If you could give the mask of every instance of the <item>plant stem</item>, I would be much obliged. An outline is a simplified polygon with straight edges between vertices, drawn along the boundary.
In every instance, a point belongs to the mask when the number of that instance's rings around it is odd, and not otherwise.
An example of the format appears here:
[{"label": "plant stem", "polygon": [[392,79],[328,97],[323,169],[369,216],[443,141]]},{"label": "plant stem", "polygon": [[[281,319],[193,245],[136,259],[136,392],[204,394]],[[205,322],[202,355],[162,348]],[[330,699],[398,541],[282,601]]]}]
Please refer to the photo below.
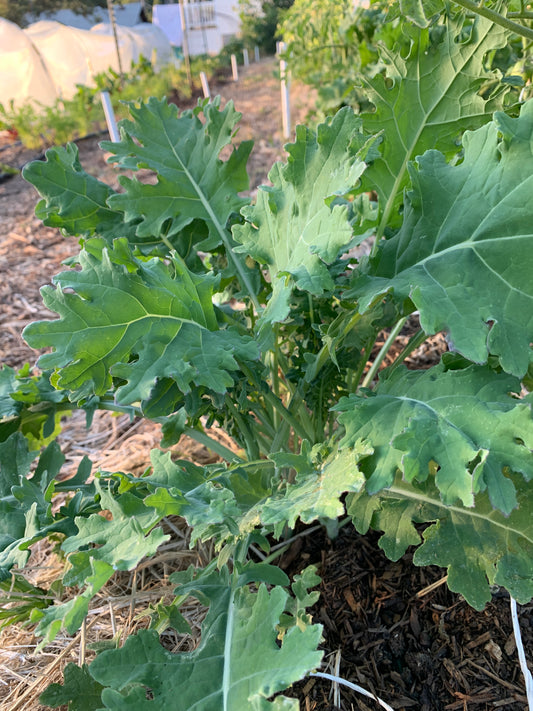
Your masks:
[{"label": "plant stem", "polygon": [[454,0],[455,3],[476,14],[483,16],[498,25],[528,39],[533,39],[533,30],[513,21],[493,10],[478,4],[472,0]]},{"label": "plant stem", "polygon": [[248,459],[252,460],[259,459],[259,448],[256,440],[250,430],[247,422],[233,402],[228,394],[225,395],[225,404],[240,430],[243,437]]},{"label": "plant stem", "polygon": [[422,330],[420,330],[412,336],[407,344],[395,360],[393,364],[389,367],[389,372],[393,370],[401,364],[407,357],[411,353],[423,343],[427,339],[427,334]]},{"label": "plant stem", "polygon": [[279,413],[286,422],[291,426],[296,434],[302,439],[313,439],[314,432],[309,433],[289,410],[283,405],[282,401],[269,390],[264,393],[265,400],[271,404]]},{"label": "plant stem", "polygon": [[[271,362],[270,366],[271,370],[272,390],[274,395],[279,399],[279,364],[278,360],[279,344],[279,324],[274,324],[274,349],[271,355]],[[278,409],[274,409],[273,416],[274,428],[277,430],[280,424]]]},{"label": "plant stem", "polygon": [[[316,359],[313,370],[309,370],[305,378],[308,383],[315,379],[323,366],[331,359],[330,348],[328,345],[324,345],[319,352]],[[356,312],[348,322],[343,331],[342,337],[339,341],[347,336],[349,332],[353,329],[362,318],[362,314]],[[374,305],[375,301],[374,301],[369,308],[370,308]]]},{"label": "plant stem", "polygon": [[281,399],[277,396],[269,389],[263,391],[260,383],[258,383],[254,374],[245,364],[241,364],[241,368],[248,378],[252,382],[257,386],[260,393],[263,397],[266,403],[270,405],[293,429],[298,436],[303,439],[313,438],[313,431],[308,432],[283,403]]},{"label": "plant stem", "polygon": [[221,457],[225,460],[231,462],[242,462],[247,461],[221,443],[211,437],[204,432],[190,427],[184,427],[183,434],[205,446],[211,451]]},{"label": "plant stem", "polygon": [[408,317],[404,317],[398,321],[390,333],[362,382],[362,387],[368,387],[372,382],[389,350],[408,319]]},{"label": "plant stem", "polygon": [[520,12],[510,12],[507,14],[507,18],[524,19],[533,19],[533,12],[529,11],[524,11]]}]

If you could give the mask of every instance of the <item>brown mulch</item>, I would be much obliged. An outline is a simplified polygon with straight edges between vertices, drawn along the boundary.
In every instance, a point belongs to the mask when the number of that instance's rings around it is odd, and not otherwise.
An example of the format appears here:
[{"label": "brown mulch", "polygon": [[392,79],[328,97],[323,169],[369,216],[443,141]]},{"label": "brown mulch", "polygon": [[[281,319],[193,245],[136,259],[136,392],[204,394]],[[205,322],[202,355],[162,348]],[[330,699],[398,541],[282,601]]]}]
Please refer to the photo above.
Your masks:
[{"label": "brown mulch", "polygon": [[[378,547],[379,533],[371,532],[362,537],[351,525],[344,526],[335,540],[329,540],[323,530],[298,538],[287,553],[288,561],[280,564],[292,574],[311,564],[318,565],[321,578],[320,599],[312,610],[314,621],[323,624],[326,671],[349,680],[381,698],[397,711],[488,711],[496,708],[505,711],[524,711],[527,707],[524,685],[519,666],[509,610],[509,596],[503,591],[495,587],[492,600],[481,613],[472,609],[461,596],[450,592],[444,582],[446,570],[436,567],[417,568],[412,562],[412,549],[396,562],[389,561]],[[373,711],[379,708],[376,703],[345,687],[339,687],[336,703],[331,681],[312,678],[295,685],[294,694],[300,698],[302,711],[350,711],[354,709]],[[521,626],[526,655],[533,651],[533,604],[521,607]]]},{"label": "brown mulch", "polygon": [[[427,711],[485,711],[497,709],[520,711],[528,707],[511,628],[508,596],[496,588],[491,602],[483,612],[476,612],[441,582],[446,572],[438,568],[415,568],[411,551],[394,564],[377,547],[378,534],[359,535],[348,525],[331,541],[322,530],[298,537],[280,563],[292,575],[311,563],[319,565],[321,597],[312,612],[315,620],[323,625],[326,670],[359,684],[387,701],[395,709]],[[168,585],[168,574],[191,563],[204,564],[213,553],[208,547],[188,551],[188,532],[178,519],[164,522],[173,538],[156,555],[133,572],[117,574],[98,596],[88,618],[87,628],[71,638],[61,634],[38,655],[32,629],[8,628],[0,635],[0,708],[6,711],[44,710],[37,701],[39,693],[52,681],[60,681],[65,663],[92,659],[89,644],[111,639],[116,632],[122,639],[148,621],[136,618],[150,600],[172,599],[173,586]],[[38,194],[19,176],[0,182],[0,361],[18,369],[25,361],[34,362],[36,356],[21,339],[20,332],[27,323],[52,316],[39,301],[38,288],[62,268],[60,262],[78,251],[76,240],[63,238],[58,231],[45,227],[32,215]],[[274,77],[275,63],[270,59],[241,72],[240,80],[211,87],[211,91],[233,99],[244,118],[237,138],[257,140],[250,164],[251,192],[264,180],[273,162],[283,156],[278,83]],[[160,442],[159,426],[148,422],[109,417],[98,414],[89,433],[85,431],[83,418],[76,414],[65,426],[61,442],[72,470],[87,453],[98,467],[142,472],[148,464],[149,451]],[[375,710],[379,705],[345,688],[334,688],[330,682],[310,677],[295,686],[291,693],[299,698],[302,711]],[[61,572],[63,563],[54,556],[53,544],[44,541],[34,546],[28,570],[31,581],[46,588]],[[105,136],[95,136],[78,141],[81,163],[91,173],[116,186],[117,172],[106,163],[97,143]],[[412,354],[409,364],[428,368],[447,345],[440,334]],[[314,100],[306,87],[292,86],[292,118],[302,123]],[[5,139],[0,145],[0,162],[20,168],[26,160],[37,158]],[[201,462],[213,461],[211,452],[184,438],[173,450],[173,455]],[[521,621],[526,653],[533,654],[533,605],[521,609]],[[191,638],[167,632],[164,645],[174,651],[192,648]],[[203,612],[197,604],[184,611],[198,637]],[[404,346],[417,324],[411,320],[399,338]]]}]

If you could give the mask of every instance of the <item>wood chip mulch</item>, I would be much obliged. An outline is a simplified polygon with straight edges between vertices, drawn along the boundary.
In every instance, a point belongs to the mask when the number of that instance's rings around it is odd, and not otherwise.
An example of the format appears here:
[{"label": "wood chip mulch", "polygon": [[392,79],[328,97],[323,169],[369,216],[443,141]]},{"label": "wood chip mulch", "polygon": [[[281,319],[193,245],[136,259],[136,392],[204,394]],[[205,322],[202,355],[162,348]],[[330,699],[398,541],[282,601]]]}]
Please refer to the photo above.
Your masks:
[{"label": "wood chip mulch", "polygon": [[[318,566],[322,581],[319,600],[312,611],[314,621],[323,625],[326,671],[355,683],[381,698],[397,711],[490,711],[524,711],[527,707],[524,685],[519,666],[509,610],[509,595],[496,587],[491,601],[481,613],[470,607],[461,596],[450,592],[445,583],[446,570],[436,567],[417,568],[413,565],[411,549],[398,562],[390,562],[378,547],[379,534],[372,531],[362,537],[351,525],[346,525],[335,540],[329,540],[323,530],[297,539],[288,553],[287,573],[292,574],[313,563]],[[302,711],[376,711],[378,704],[345,687],[335,688],[331,682],[311,677],[295,686],[293,693],[300,698]],[[520,621],[526,654],[533,652],[533,604],[521,607]]]}]

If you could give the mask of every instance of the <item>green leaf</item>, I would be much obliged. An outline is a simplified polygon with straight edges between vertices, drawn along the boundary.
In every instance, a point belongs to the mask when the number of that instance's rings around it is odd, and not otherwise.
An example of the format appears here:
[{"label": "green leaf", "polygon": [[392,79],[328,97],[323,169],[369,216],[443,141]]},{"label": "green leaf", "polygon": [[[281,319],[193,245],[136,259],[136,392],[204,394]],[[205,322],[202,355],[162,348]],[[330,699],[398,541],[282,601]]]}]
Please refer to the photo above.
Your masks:
[{"label": "green leaf", "polygon": [[38,697],[41,704],[54,708],[68,703],[68,711],[97,711],[102,708],[101,693],[103,687],[91,677],[86,664],[81,667],[69,662],[64,670],[64,684],[62,685],[56,683],[50,684],[44,692]]},{"label": "green leaf", "polygon": [[36,453],[29,450],[28,443],[25,437],[20,433],[14,433],[4,442],[0,443],[0,497],[5,497],[10,495],[13,486],[19,484],[22,478],[27,476],[29,472],[31,462],[35,459]]},{"label": "green leaf", "polygon": [[531,137],[533,130],[533,100],[523,105],[519,118],[513,119],[498,113],[492,123],[464,136],[464,160],[458,165],[448,165],[440,152],[429,151],[417,160],[417,167],[410,170],[413,186],[405,210],[404,223],[397,235],[383,244],[380,253],[370,268],[371,277],[361,281],[349,295],[362,299],[359,308],[363,309],[379,294],[391,289],[399,302],[409,298],[419,310],[422,327],[428,333],[447,331],[453,348],[474,362],[486,362],[490,353],[498,355],[503,369],[521,377],[527,370],[530,358],[530,344],[533,339],[533,208],[529,198],[533,185],[533,155]]},{"label": "green leaf", "polygon": [[[231,584],[225,567],[177,588],[176,594],[193,594],[209,605],[209,611],[202,627],[202,639],[197,649],[191,653],[172,654],[161,646],[156,632],[144,631],[127,639],[122,649],[107,651],[98,656],[90,667],[91,676],[109,688],[103,690],[102,697],[106,709],[136,711],[174,707],[178,698],[180,708],[198,711],[222,711],[287,708],[296,711],[298,704],[297,700],[269,703],[267,698],[286,688],[319,665],[322,653],[316,650],[320,637],[321,626],[292,627],[284,636],[280,647],[277,643],[277,625],[286,605],[288,594],[282,587],[275,587],[268,592],[263,583],[255,593],[245,587],[235,588]],[[150,690],[151,699],[147,699],[146,689]]]},{"label": "green leaf", "polygon": [[243,245],[236,250],[247,253],[262,264],[268,265],[272,282],[273,294],[263,317],[265,321],[283,321],[289,312],[288,300],[294,286],[316,296],[335,287],[327,266],[336,259],[341,249],[350,243],[352,235],[347,203],[330,205],[333,198],[348,193],[358,182],[366,166],[364,160],[374,141],[366,143],[361,131],[361,120],[348,108],[344,108],[331,120],[319,126],[316,132],[299,125],[296,130],[296,143],[285,146],[289,154],[287,164],[276,163],[268,175],[274,187],[260,186],[256,205],[241,210],[247,222],[244,226],[236,225],[233,229],[234,238]]},{"label": "green leaf", "polygon": [[205,540],[214,536],[219,545],[226,540],[249,534],[258,526],[265,526],[279,537],[285,526],[293,527],[299,517],[305,524],[324,517],[334,519],[344,513],[344,506],[341,500],[344,493],[359,491],[366,480],[358,467],[358,462],[369,453],[368,447],[362,444],[355,448],[332,454],[323,462],[311,452],[295,455],[283,455],[274,459],[285,466],[288,462],[297,469],[296,483],[286,484],[264,461],[221,468],[210,476],[197,468],[196,476],[188,478],[178,464],[172,462],[169,456],[153,451],[154,474],[142,480],[155,490],[145,500],[146,505],[155,507],[160,516],[182,515],[193,529],[193,542],[198,539]]},{"label": "green leaf", "polygon": [[248,190],[246,164],[251,148],[251,141],[242,142],[225,163],[218,158],[221,150],[230,143],[241,114],[236,112],[230,100],[222,111],[217,102],[206,103],[202,108],[205,124],[199,118],[200,109],[194,112],[185,111],[178,117],[176,105],[150,98],[147,102],[128,106],[133,119],[120,122],[122,140],[118,143],[103,142],[102,147],[116,155],[110,161],[129,169],[149,168],[157,173],[157,184],[143,184],[134,179],[119,178],[125,193],[113,195],[109,200],[111,209],[123,211],[125,221],[139,220],[137,237],[156,241],[162,233],[169,239],[178,234],[196,218],[205,222],[209,231],[209,240],[200,245],[202,249],[211,249],[224,241],[226,224],[232,212],[237,213],[248,200],[238,196],[238,192]]},{"label": "green leaf", "polygon": [[442,25],[429,29],[405,28],[411,42],[409,54],[403,58],[402,53],[380,45],[381,56],[386,68],[386,76],[380,73],[367,81],[370,99],[376,107],[374,114],[362,114],[365,131],[376,134],[383,130],[382,157],[374,162],[365,173],[364,184],[366,189],[378,191],[383,218],[382,226],[398,222],[398,217],[393,211],[401,202],[403,189],[408,183],[407,164],[429,148],[441,149],[446,155],[458,153],[457,140],[462,131],[480,126],[488,121],[492,112],[502,107],[502,90],[485,100],[479,93],[484,84],[498,77],[485,70],[484,60],[487,53],[506,45],[508,37],[507,31],[482,17],[476,17],[468,31],[464,31],[464,15],[444,18]]},{"label": "green leaf", "polygon": [[445,8],[445,4],[443,0],[417,0],[399,0],[399,3],[401,15],[421,28],[426,28],[431,23],[431,19]]},{"label": "green leaf", "polygon": [[347,499],[347,509],[359,531],[365,534],[369,526],[385,532],[378,544],[392,560],[398,559],[409,545],[419,545],[420,537],[413,524],[436,521],[423,532],[424,543],[415,550],[414,561],[417,565],[438,565],[448,568],[448,585],[452,591],[461,593],[474,608],[481,609],[491,599],[490,584],[503,585],[521,604],[527,604],[533,596],[533,521],[531,514],[533,503],[533,488],[513,476],[517,492],[517,507],[508,517],[494,510],[486,494],[478,494],[474,508],[444,505],[436,488],[431,485],[410,484],[397,477],[387,490],[372,496],[363,492]]},{"label": "green leaf", "polygon": [[478,493],[486,489],[493,506],[508,515],[517,504],[514,484],[509,475],[511,471],[521,473],[527,482],[533,477],[533,422],[530,405],[511,396],[520,389],[518,380],[505,374],[498,374],[487,367],[472,365],[464,369],[447,370],[443,363],[426,371],[410,371],[400,366],[389,377],[383,376],[373,396],[344,398],[336,408],[343,413],[338,419],[347,429],[341,447],[348,446],[362,438],[375,452],[360,464],[368,479],[366,488],[370,495],[390,486],[399,470],[406,482],[434,480],[444,503],[450,505],[460,501],[466,506],[473,506]]},{"label": "green leaf", "polygon": [[266,500],[250,510],[249,517],[253,517],[257,513],[257,518],[265,525],[277,525],[279,530],[279,524],[293,528],[298,518],[306,524],[320,518],[336,519],[344,514],[344,505],[340,499],[345,492],[357,492],[364,486],[365,478],[358,466],[359,461],[370,452],[365,446],[356,447],[332,454],[318,470],[304,471],[297,474],[295,483],[288,485],[285,493],[277,492]]},{"label": "green leaf", "polygon": [[88,613],[90,601],[108,581],[113,574],[114,570],[109,564],[104,561],[93,558],[89,561],[88,569],[84,578],[87,587],[80,593],[64,603],[51,606],[44,610],[34,609],[30,620],[38,625],[35,633],[44,637],[39,644],[38,649],[42,649],[46,644],[54,640],[61,629],[65,629],[68,634],[74,634],[80,627]]},{"label": "green leaf", "polygon": [[154,528],[161,518],[154,510],[144,505],[141,499],[128,492],[117,497],[102,488],[101,484],[95,480],[96,489],[100,496],[100,503],[102,510],[106,510],[112,516],[111,520],[96,513],[87,518],[79,517],[74,519],[79,533],[70,536],[63,542],[62,548],[66,553],[70,553],[69,562],[72,566],[62,579],[66,585],[81,585],[91,567],[93,561],[103,561],[114,570],[132,570],[144,556],[153,555],[159,546],[169,538],[158,528]]},{"label": "green leaf", "polygon": [[0,581],[10,578],[10,571],[15,565],[22,570],[30,554],[28,546],[52,532],[60,532],[68,535],[76,530],[73,522],[67,514],[52,515],[51,502],[57,480],[64,458],[57,443],[52,442],[42,453],[36,466],[32,472],[32,466],[36,453],[29,450],[26,438],[18,431],[0,444]]},{"label": "green leaf", "polygon": [[116,193],[109,186],[86,173],[79,162],[78,147],[71,143],[63,147],[56,147],[46,151],[46,161],[35,161],[26,165],[23,170],[23,177],[37,188],[43,198],[36,207],[36,215],[46,225],[64,230],[67,234],[86,237],[100,235],[110,240],[116,237],[133,237],[135,233],[135,225],[125,225],[123,214],[108,207],[107,200]]},{"label": "green leaf", "polygon": [[104,248],[98,243],[90,242],[80,254],[81,270],[64,272],[54,278],[59,287],[43,287],[42,294],[48,307],[60,314],[61,319],[33,323],[25,329],[24,336],[32,347],[53,346],[54,352],[40,356],[39,365],[56,369],[53,385],[74,391],[73,397],[81,398],[93,393],[104,394],[112,384],[112,375],[125,381],[117,391],[117,400],[125,404],[148,400],[158,380],[170,377],[185,394],[193,387],[204,386],[222,394],[234,382],[231,373],[239,369],[236,358],[253,361],[259,354],[250,337],[242,336],[233,328],[218,329],[212,294],[216,280],[205,275],[200,277],[189,271],[179,257],[174,256],[169,264],[159,259],[144,260],[133,256],[126,240],[116,240],[113,248]]}]

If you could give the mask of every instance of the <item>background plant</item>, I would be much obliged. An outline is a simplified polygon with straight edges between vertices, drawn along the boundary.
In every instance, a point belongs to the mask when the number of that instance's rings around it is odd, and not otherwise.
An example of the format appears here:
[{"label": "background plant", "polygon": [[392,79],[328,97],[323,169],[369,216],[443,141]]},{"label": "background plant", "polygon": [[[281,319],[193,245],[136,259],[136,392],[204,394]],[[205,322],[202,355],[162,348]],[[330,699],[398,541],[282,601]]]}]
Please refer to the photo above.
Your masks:
[{"label": "background plant", "polygon": [[274,54],[276,50],[276,42],[280,39],[278,24],[285,10],[291,7],[295,0],[266,0],[260,4],[260,11],[257,4],[251,0],[239,0],[241,26],[240,33],[243,42],[247,49],[253,50],[256,45],[267,54]]},{"label": "background plant", "polygon": [[[385,65],[391,61],[385,48],[394,54],[402,44],[405,54],[409,51],[410,35],[404,32],[403,18],[435,35],[435,42],[439,43],[439,26],[437,21],[446,8],[455,4],[437,1],[423,4],[414,0],[406,0],[400,3],[372,2],[369,8],[356,7],[350,2],[338,3],[327,0],[315,3],[304,0],[296,0],[292,8],[286,12],[280,22],[279,31],[287,45],[285,55],[293,76],[317,89],[320,111],[322,115],[335,110],[344,105],[350,105],[356,110],[369,110],[368,95],[365,84],[379,73],[386,75]],[[501,71],[505,81],[516,88],[508,95],[508,103],[516,102],[522,90],[522,99],[527,97],[531,80],[530,47],[533,34],[529,37],[512,34],[506,46],[486,55],[485,61],[492,69]],[[496,1],[482,4],[494,22],[512,22],[515,30],[530,32],[531,14],[528,3],[516,2],[503,4]],[[475,3],[455,3],[456,12],[460,5],[470,10],[472,20],[476,15]],[[491,83],[484,89],[488,93],[495,84]]]},{"label": "background plant", "polygon": [[156,72],[150,61],[142,57],[138,62],[132,64],[127,74],[122,76],[112,69],[94,76],[95,87],[78,85],[76,93],[71,100],[58,99],[50,106],[40,105],[29,101],[20,106],[5,106],[0,103],[0,128],[14,132],[26,147],[36,149],[59,145],[88,135],[105,127],[105,120],[100,98],[100,91],[109,91],[115,114],[119,120],[128,114],[125,102],[153,96],[160,97],[169,96],[181,102],[190,99],[194,91],[199,93],[201,89],[199,74],[203,70],[210,78],[230,66],[230,58],[227,49],[215,58],[202,55],[191,59],[192,86],[190,85],[185,67],[168,64]]},{"label": "background plant", "polygon": [[[246,197],[248,142],[220,155],[232,143],[239,117],[231,104],[207,103],[180,114],[163,100],[130,105],[131,119],[121,122],[121,142],[104,144],[120,169],[150,168],[158,177],[155,185],[122,176],[120,193],[83,172],[74,145],[48,151],[46,161],[28,165],[24,176],[42,192],[37,216],[81,241],[81,253],[42,291],[44,302],[59,318],[31,324],[24,332],[30,346],[52,349],[38,360],[43,375],[1,370],[0,480],[4,523],[0,569],[4,578],[27,561],[29,545],[47,535],[59,536],[68,565],[61,584],[80,593],[31,612],[45,643],[63,628],[71,634],[82,624],[93,598],[117,570],[131,570],[167,539],[160,525],[165,515],[183,515],[192,529],[191,540],[214,540],[219,558],[204,569],[175,574],[175,611],[192,594],[210,607],[197,651],[173,655],[163,648],[154,629],[130,636],[122,648],[102,652],[87,668],[68,667],[64,687],[49,689],[46,704],[76,703],[82,688],[91,689],[89,709],[153,709],[181,697],[185,708],[297,708],[297,701],[272,696],[320,665],[319,627],[308,617],[317,573],[309,568],[291,583],[268,556],[271,543],[301,522],[326,521],[333,532],[339,516],[347,516],[359,531],[381,530],[380,547],[394,560],[415,545],[415,564],[447,566],[449,587],[481,610],[497,583],[523,604],[533,598],[532,459],[531,377],[531,209],[533,102],[504,113],[509,86],[487,67],[486,57],[507,47],[509,31],[485,18],[452,11],[423,28],[404,25],[398,50],[379,45],[384,72],[366,79],[370,111],[357,116],[348,106],[313,130],[299,126],[286,163],[275,163],[253,206]],[[93,472],[85,460],[73,480],[60,480],[62,456],[54,439],[62,413],[78,408],[121,410],[161,422],[166,446],[185,433],[210,446],[222,461],[202,467],[153,450],[151,468],[140,478],[126,472]],[[444,330],[452,350],[428,371],[408,371],[402,362],[419,343]],[[418,311],[421,328],[378,379],[375,372],[404,322]],[[233,447],[211,439],[208,426],[216,421],[233,437]],[[370,236],[374,240],[370,257],[356,262],[350,251]],[[381,330],[391,333],[378,357],[368,362]],[[182,625],[167,609],[152,624]],[[267,560],[257,564],[250,553],[252,543],[264,550]],[[58,492],[71,494],[60,510],[52,505]]]}]

